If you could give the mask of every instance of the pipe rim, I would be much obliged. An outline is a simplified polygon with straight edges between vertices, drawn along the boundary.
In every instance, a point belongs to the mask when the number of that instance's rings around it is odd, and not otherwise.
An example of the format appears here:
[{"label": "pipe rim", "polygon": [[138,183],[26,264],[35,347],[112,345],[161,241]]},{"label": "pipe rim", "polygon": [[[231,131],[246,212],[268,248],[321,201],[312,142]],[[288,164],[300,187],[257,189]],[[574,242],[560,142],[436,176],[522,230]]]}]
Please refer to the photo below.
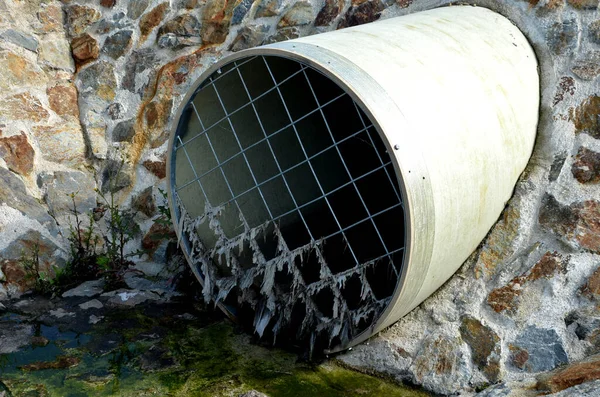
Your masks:
[{"label": "pipe rim", "polygon": [[[414,189],[413,184],[409,183],[400,163],[388,136],[383,133],[383,128],[378,119],[371,110],[368,100],[364,99],[352,86],[351,82],[334,73],[328,66],[302,53],[295,49],[309,48],[323,53],[326,57],[339,58],[340,56],[316,45],[298,42],[291,40],[270,45],[243,50],[220,59],[204,71],[191,85],[178,108],[171,128],[167,152],[168,203],[171,211],[173,224],[177,226],[179,213],[177,210],[172,192],[175,185],[174,164],[175,157],[173,149],[182,113],[199,88],[210,76],[221,68],[235,61],[256,56],[275,56],[305,64],[323,74],[344,91],[360,108],[369,119],[387,150],[392,163],[403,203],[404,223],[404,248],[399,277],[388,304],[371,325],[351,339],[344,345],[340,344],[324,351],[325,354],[337,353],[363,342],[387,326],[392,310],[407,292],[405,286],[409,269],[417,264],[428,266],[431,244],[427,244],[424,238],[415,237],[416,234],[432,235],[431,233],[415,229],[415,218],[419,218],[419,214],[414,214],[414,206],[410,203],[416,198],[421,198],[426,208],[427,215],[431,220],[434,215],[434,208],[427,198],[427,191],[431,190],[428,180],[424,181],[425,189]],[[236,308],[220,302],[217,305],[232,321],[236,321]],[[412,296],[407,300],[407,304],[415,298],[425,277],[421,277],[416,286],[411,288]],[[178,236],[186,260],[191,263],[185,241]],[[381,95],[386,96],[385,90],[372,79],[374,89],[379,90]],[[195,267],[191,266],[196,278],[203,284],[203,278]],[[403,118],[401,111],[394,105],[394,110]],[[416,168],[427,169],[423,164],[417,164]],[[364,74],[360,68],[351,64],[359,72]],[[415,245],[425,249],[414,249]],[[427,272],[421,272],[423,276]]]}]

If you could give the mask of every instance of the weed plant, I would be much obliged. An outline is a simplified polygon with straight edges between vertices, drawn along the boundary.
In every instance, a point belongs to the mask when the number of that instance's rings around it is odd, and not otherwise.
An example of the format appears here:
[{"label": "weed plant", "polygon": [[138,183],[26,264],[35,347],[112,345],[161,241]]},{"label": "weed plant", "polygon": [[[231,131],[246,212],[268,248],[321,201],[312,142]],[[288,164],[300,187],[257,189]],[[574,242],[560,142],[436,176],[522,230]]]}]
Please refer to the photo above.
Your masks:
[{"label": "weed plant", "polygon": [[[35,245],[31,255],[21,254],[21,263],[26,272],[27,279],[32,281],[34,292],[45,295],[59,295],[85,281],[104,278],[106,288],[118,288],[124,285],[124,277],[129,272],[136,271],[131,268],[133,257],[145,254],[145,250],[126,251],[127,244],[134,240],[141,232],[139,225],[135,221],[133,211],[120,207],[115,198],[114,189],[110,189],[108,194],[96,188],[95,190],[100,202],[98,207],[86,214],[82,214],[78,209],[76,199],[78,193],[70,193],[71,208],[70,212],[72,216],[67,239],[69,244],[69,259],[63,268],[52,268],[53,277],[47,272],[40,270],[39,244]],[[159,213],[154,222],[158,225],[157,232],[150,236],[153,240],[175,239],[171,228],[171,216],[167,201],[167,194],[163,189],[159,189],[163,199],[158,208]],[[116,185],[117,181],[113,180],[110,185]]]},{"label": "weed plant", "polygon": [[50,277],[49,273],[40,270],[39,244],[35,245],[31,255],[21,254],[21,263],[26,272],[26,277],[33,282],[34,292],[45,295],[57,295],[85,281],[104,277],[106,288],[117,288],[123,285],[125,273],[130,272],[131,257],[143,255],[145,251],[126,252],[126,245],[140,234],[141,230],[134,219],[134,213],[130,210],[124,209],[117,203],[112,188],[108,196],[98,189],[94,189],[101,201],[99,207],[86,214],[82,214],[77,207],[76,201],[77,193],[70,193],[72,222],[69,226],[69,234],[67,238],[69,245],[69,259],[63,269],[53,268],[54,277]]},{"label": "weed plant", "polygon": [[25,278],[26,282],[33,283],[33,290],[41,294],[48,294],[53,291],[55,284],[54,279],[50,278],[47,272],[40,269],[40,262],[39,258],[40,248],[39,243],[34,243],[31,254],[27,255],[25,252],[21,252],[21,256],[20,261],[26,273]]}]

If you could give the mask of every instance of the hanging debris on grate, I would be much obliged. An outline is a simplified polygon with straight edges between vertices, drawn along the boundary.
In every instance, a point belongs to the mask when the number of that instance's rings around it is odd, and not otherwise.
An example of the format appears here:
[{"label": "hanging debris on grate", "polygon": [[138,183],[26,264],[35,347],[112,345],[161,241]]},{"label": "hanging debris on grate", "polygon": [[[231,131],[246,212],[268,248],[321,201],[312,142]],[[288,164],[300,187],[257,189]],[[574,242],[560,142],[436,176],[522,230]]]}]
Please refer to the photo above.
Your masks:
[{"label": "hanging debris on grate", "polygon": [[[293,250],[289,249],[277,223],[269,221],[251,229],[240,211],[240,220],[244,227],[244,232],[230,239],[225,234],[218,219],[225,207],[212,207],[207,203],[203,214],[196,218],[191,218],[177,197],[177,203],[180,214],[178,235],[192,246],[189,251],[190,261],[203,277],[203,295],[206,302],[222,303],[234,290],[238,291],[237,303],[249,305],[255,312],[253,324],[255,332],[262,338],[268,328],[272,332],[274,344],[278,335],[295,321],[301,324],[294,336],[299,340],[307,341],[311,356],[316,339],[324,338],[329,347],[336,337],[340,343],[345,344],[367,327],[361,325],[377,318],[388,304],[390,297],[378,300],[372,290],[366,275],[367,268],[375,265],[377,261],[371,261],[336,274],[332,273],[322,253],[323,240],[317,240]],[[350,309],[341,291],[348,279],[357,274],[361,283],[361,304],[354,310]],[[311,283],[306,283],[299,266],[312,254],[316,255],[319,265],[319,280]],[[276,257],[267,261],[260,248],[259,236],[268,237],[264,234],[273,225],[273,238],[277,244]],[[333,302],[330,316],[325,315],[319,307],[317,294],[328,288],[333,294]],[[206,247],[197,233],[198,227],[206,222],[217,239],[214,247]],[[239,259],[247,245],[252,251],[252,267],[242,268]],[[292,277],[289,289],[275,283],[276,272],[285,272]],[[299,301],[306,307],[302,318],[293,318],[294,309]]]}]

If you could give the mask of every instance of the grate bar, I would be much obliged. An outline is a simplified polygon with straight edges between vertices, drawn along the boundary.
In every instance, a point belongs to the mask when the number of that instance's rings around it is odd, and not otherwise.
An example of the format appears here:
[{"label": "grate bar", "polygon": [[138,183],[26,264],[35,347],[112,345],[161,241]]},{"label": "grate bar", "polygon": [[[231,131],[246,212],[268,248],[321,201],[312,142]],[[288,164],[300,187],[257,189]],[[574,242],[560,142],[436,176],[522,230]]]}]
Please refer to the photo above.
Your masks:
[{"label": "grate bar", "polygon": [[[352,228],[364,222],[368,221],[367,217],[350,225],[344,228],[340,228],[340,230],[329,235],[324,237],[320,238],[320,240],[325,240],[335,236]],[[372,217],[376,217],[385,213],[391,210],[401,206],[401,204],[399,203],[378,212],[372,215]],[[393,253],[386,253],[383,257],[391,255]]]},{"label": "grate bar", "polygon": [[[224,172],[222,167],[220,168],[219,168],[228,188],[233,198],[235,195]],[[216,160],[219,162],[219,158],[210,139],[210,138],[207,134],[207,141],[212,152]],[[196,107],[192,104],[193,108],[202,126],[203,126],[203,123],[197,111]],[[216,206],[219,204],[217,203],[214,204],[209,202],[212,206]]]},{"label": "grate bar", "polygon": [[[398,200],[398,201],[402,202],[402,200],[394,182],[393,181],[386,167],[385,172]],[[379,160],[383,163],[383,160],[376,146],[370,133],[366,132],[372,145]],[[360,119],[362,124],[365,129],[369,128],[365,122],[363,118],[361,112],[357,105],[354,101],[354,106]],[[369,126],[373,126],[370,123]]]},{"label": "grate bar", "polygon": [[[297,208],[298,210],[306,207],[320,200],[325,197],[330,195],[340,190],[353,184],[354,182],[364,178],[380,170],[387,165],[391,164],[391,161],[383,166],[377,168],[365,174],[360,177],[350,181],[332,190],[324,195],[307,202],[303,204]],[[292,210],[286,213],[285,213],[274,219],[274,220],[278,220],[280,218],[290,214],[296,210]],[[389,207],[385,210],[404,205],[401,202],[391,207]],[[375,216],[377,215],[372,215]]]},{"label": "grate bar", "polygon": [[[211,84],[212,84],[227,75],[231,73],[236,69],[245,64],[248,63],[257,58],[257,56],[253,56],[241,61],[238,65],[236,60],[236,67],[226,71],[227,72],[222,72],[220,68],[215,72],[219,74],[219,76],[215,77],[211,77]],[[203,89],[210,84],[205,84],[207,85],[202,85],[195,90],[194,95],[201,91]]]},{"label": "grate bar", "polygon": [[[367,219],[369,219],[374,228],[379,239],[384,248],[387,255],[389,255],[389,251],[385,242],[380,233],[379,229],[375,223],[372,215],[370,210],[366,204],[358,188],[354,182],[352,182],[354,189],[358,195],[360,200],[368,215]],[[339,144],[335,144],[335,148],[341,160],[345,170],[351,180],[353,179],[345,160],[339,148]],[[333,142],[335,142],[335,138],[331,130],[328,122],[321,107],[320,112],[329,134]],[[312,94],[318,106],[319,105],[319,101],[313,87],[311,82],[305,71],[304,76],[308,84]],[[397,271],[394,269],[397,277]],[[382,161],[379,162],[383,163]]]},{"label": "grate bar", "polygon": [[[302,69],[296,72],[271,88],[256,97],[257,98],[252,99],[248,91],[248,94],[250,101],[230,113],[227,113],[226,109],[224,109],[225,115],[224,117],[215,122],[207,128],[202,126],[203,131],[188,140],[183,144],[185,145],[207,133],[211,129],[240,111],[252,104],[252,105],[258,100],[270,93],[278,89],[278,87],[297,75],[303,72],[306,67],[302,65]],[[212,80],[211,83],[204,86],[197,92],[199,92],[209,86],[214,85]],[[303,118],[308,116],[312,113],[303,116]],[[292,125],[290,124],[284,128],[284,129]],[[239,68],[235,68],[239,72]],[[189,103],[193,105],[193,101]],[[299,118],[296,122],[301,120]],[[316,110],[312,112],[316,112]],[[280,132],[280,130],[276,132]]]},{"label": "grate bar", "polygon": [[[277,168],[280,173],[274,177],[269,179],[275,180],[274,179],[281,175],[282,179],[291,198],[295,207],[298,208],[298,205],[292,192],[284,173],[272,147],[270,140],[268,138],[267,134],[257,110],[254,103],[252,101],[251,105],[256,116],[272,156],[275,162]],[[298,213],[303,223],[303,224],[309,235],[311,240],[314,240],[314,237],[302,213],[299,210]],[[236,69],[249,99],[251,99],[251,96],[244,79],[237,66]],[[263,181],[263,183],[257,185],[258,188],[269,181]],[[268,209],[267,204],[263,196],[263,200]],[[254,189],[253,188],[244,193],[244,194]]]},{"label": "grate bar", "polygon": [[[352,138],[358,135],[363,132],[368,131],[368,127],[363,129],[325,148],[306,159],[290,167],[286,170],[280,173],[287,173],[292,170],[302,165],[324,153],[329,150],[334,148],[335,146]],[[179,190],[184,188],[188,185],[196,181],[196,179],[199,179],[221,167],[236,158],[240,154],[238,153],[202,174],[197,178],[182,185],[177,187],[176,189]],[[253,147],[261,143],[266,142],[268,143],[268,138],[265,138],[256,143],[249,146],[241,152],[246,152]],[[277,178],[280,175],[276,175],[269,178],[262,182],[262,184]],[[386,165],[391,164],[389,161]],[[272,134],[272,136],[276,134]]]},{"label": "grate bar", "polygon": [[[343,229],[335,213],[334,212],[330,202],[326,195],[324,190],[320,183],[315,171],[310,161],[307,162],[311,171],[330,211],[339,229]],[[292,123],[292,127],[297,138],[300,144],[300,146],[305,157],[308,160],[308,155],[306,151],[303,143],[297,130],[295,123]],[[290,113],[284,98],[278,86],[276,88],[285,110],[289,119],[293,122],[293,120]],[[355,261],[357,265],[360,263],[350,244],[346,236],[342,230],[342,235],[348,246],[349,250]],[[266,60],[263,55],[262,59],[265,64],[270,75],[274,83],[276,84],[276,81],[272,72]]]},{"label": "grate bar", "polygon": [[[291,210],[272,219],[275,221],[281,218],[291,214],[298,210],[306,207],[320,200],[326,196],[328,196],[342,189],[351,185],[355,182],[360,180],[378,171],[383,169],[392,163],[390,161],[350,181],[345,183],[330,191],[323,196],[320,196],[299,206],[293,210]],[[224,206],[230,203],[255,189],[257,186],[254,187],[243,192],[226,202],[220,205]],[[275,179],[280,176],[278,175],[266,180],[259,184],[260,187],[271,180]],[[397,206],[403,207],[403,203],[401,202],[391,207],[387,208],[389,209],[399,207]],[[372,216],[376,216],[376,214]],[[189,185],[190,183],[186,184]]]},{"label": "grate bar", "polygon": [[[303,295],[308,308],[301,326],[310,334],[311,326],[330,327],[330,337],[351,338],[364,331],[390,300],[391,283],[398,278],[406,245],[385,240],[401,224],[400,220],[391,220],[391,214],[404,207],[400,189],[387,157],[373,133],[375,127],[357,103],[340,87],[324,96],[311,72],[323,73],[304,63],[290,60],[294,68],[283,62],[281,70],[264,54],[228,63],[210,75],[196,90],[186,109],[198,118],[187,125],[179,125],[172,153],[186,157],[182,163],[185,180],[195,178],[177,186],[172,182],[176,198],[185,193],[191,207],[203,196],[208,204],[198,220],[218,225],[212,230],[219,241],[207,248],[206,257],[193,259],[210,267],[206,269],[194,263],[199,273],[209,272],[218,291],[204,292],[206,299],[221,299],[230,292],[230,286],[218,282],[231,274],[220,275],[209,254],[234,245],[248,235],[251,249],[262,259],[247,270],[251,276],[259,266],[268,266],[270,284],[261,285],[261,294],[254,297],[244,293],[237,297],[251,304],[260,303],[262,299],[274,299],[289,311],[298,297]],[[277,295],[274,264],[290,251],[283,236],[276,231],[270,244],[278,250],[274,258],[267,260],[263,256],[264,248],[254,237],[257,231],[280,226],[290,215],[294,215],[295,241],[301,238],[306,244],[295,249],[315,249],[316,258],[304,262],[305,270],[295,260],[287,265],[294,268],[294,285],[302,287],[288,298]],[[221,208],[236,209],[246,232],[240,232],[235,220],[228,224],[236,236],[229,237],[220,226]],[[352,284],[346,292],[343,287],[343,277],[357,273],[361,285]],[[330,326],[321,311],[320,304],[342,322]],[[359,306],[350,311],[347,294],[360,296]],[[253,98],[252,77],[264,79],[255,92],[265,91]],[[265,318],[277,317],[274,333],[284,319],[281,314],[267,313]],[[241,207],[248,213],[259,226],[250,228]],[[218,82],[232,82],[232,107],[228,101],[229,87]],[[202,193],[193,190],[182,190],[198,183]],[[200,108],[200,100],[213,102],[206,108]],[[306,211],[316,204],[323,213]],[[279,71],[290,74],[278,83]],[[244,195],[253,198],[246,209]],[[333,252],[323,246],[332,238],[331,244]],[[197,146],[203,157],[193,157]],[[186,223],[195,221],[186,213]],[[209,194],[219,201],[211,204]],[[220,119],[209,126],[209,119]],[[366,153],[369,161],[365,162],[361,156]],[[219,181],[203,177],[214,175]],[[238,256],[231,250],[234,263]],[[255,313],[255,318],[263,318],[261,313]],[[236,278],[245,273],[232,273]],[[378,199],[385,191],[385,200]],[[328,295],[319,295],[326,288]],[[195,241],[202,245],[198,234]],[[197,139],[197,145],[187,145]],[[196,233],[189,228],[185,233]],[[307,284],[304,276],[313,282]],[[258,210],[255,217],[250,211]]]},{"label": "grate bar", "polygon": [[[240,64],[234,62],[235,66],[224,73],[229,73],[236,70],[250,101],[245,105],[229,114],[221,120],[213,124],[209,129],[227,119],[238,145],[240,152],[223,161],[218,158],[207,131],[193,102],[190,103],[204,131],[185,143],[178,136],[182,148],[196,137],[206,134],[208,143],[217,161],[218,165],[198,176],[185,149],[185,153],[196,179],[176,188],[176,192],[197,181],[208,201],[208,198],[200,180],[204,176],[209,174],[219,167],[232,198],[222,205],[234,202],[241,214],[237,199],[257,188],[271,221],[276,221],[286,216],[298,212],[312,240],[315,239],[300,210],[323,199],[324,199],[340,231],[325,238],[334,236],[369,219],[388,257],[389,251],[373,218],[386,211],[403,205],[399,195],[386,167],[392,162],[384,163],[368,130],[372,125],[366,124],[355,102],[353,103],[363,125],[362,129],[338,141],[334,137],[323,111],[324,107],[347,95],[344,93],[321,105],[317,97],[311,82],[306,73],[307,66],[302,65],[299,70],[277,84],[273,74],[265,58],[261,57],[275,85],[253,101],[239,67],[250,60]],[[292,126],[306,159],[283,171],[275,154],[254,103],[255,100],[274,90],[277,91],[291,123],[270,135],[274,136]],[[382,165],[357,178],[353,178],[338,145],[363,133],[367,133],[373,147]],[[381,169],[385,172],[400,203],[372,215],[356,184],[357,181]],[[294,122],[279,87],[282,83],[302,73],[310,88],[312,94],[317,104],[317,108],[301,117]],[[310,160],[333,148],[337,151],[350,181],[326,193],[321,185]],[[328,196],[352,184],[368,216],[366,218],[343,229],[330,203]],[[299,121],[317,112],[320,113],[333,144],[309,157],[294,124]],[[322,195],[299,206],[293,194],[285,177],[286,173],[298,167],[307,163],[318,185]],[[246,106],[252,106],[264,136],[257,142],[243,149],[237,133],[229,117],[233,114]],[[287,190],[296,208],[274,217],[261,189],[263,185],[278,178],[280,175],[283,179]],[[258,182],[246,155],[246,151],[266,141],[279,173],[259,183]],[[255,186],[235,196],[222,166],[236,158],[241,153],[251,174]],[[210,79],[223,111],[227,114],[223,101],[214,83],[222,76]],[[353,257],[357,263],[359,262],[344,233],[344,239],[352,252]]]},{"label": "grate bar", "polygon": [[[232,197],[236,196],[235,195],[225,174],[223,168],[219,168],[224,179],[228,189]],[[219,159],[210,139],[210,138],[207,134],[207,141],[218,163]],[[202,128],[204,128],[204,125],[200,117],[194,104],[192,103],[193,108],[200,123]],[[241,218],[244,219],[241,209],[235,200],[235,204],[239,212]],[[196,172],[190,160],[190,166],[196,175]],[[207,201],[211,206],[212,204],[207,196]],[[199,184],[202,186],[200,180],[198,180]],[[218,207],[218,204],[213,205]],[[242,222],[245,224],[245,220]]]},{"label": "grate bar", "polygon": [[[187,160],[195,177],[197,178],[197,172],[196,171],[187,152],[187,151],[184,147],[184,153]],[[198,184],[207,202],[209,201],[206,193],[203,187],[203,186],[198,179],[195,180],[198,181]],[[181,139],[180,136],[177,136],[177,138],[181,143]],[[185,185],[187,186],[191,185],[189,183]],[[194,182],[193,180],[192,183]]]},{"label": "grate bar", "polygon": [[[373,265],[377,262],[387,257],[395,254],[405,250],[405,248],[404,247],[393,250],[388,254],[382,255],[373,259],[371,259],[362,264],[358,266],[335,273],[331,273],[338,278],[343,277],[351,276],[353,274],[357,271],[368,267]],[[316,284],[322,283],[322,280],[321,280],[305,285],[308,287],[312,286]],[[389,298],[385,298],[378,300],[373,296],[375,301],[382,301]]]},{"label": "grate bar", "polygon": [[[238,136],[232,123],[230,118],[228,118],[229,124],[239,148],[252,177],[254,183],[261,197],[269,215],[270,219],[273,220],[273,216],[268,204],[265,198],[253,171],[248,160],[245,152],[241,144]],[[216,85],[212,85],[223,110],[226,114],[226,109],[219,93],[217,89]],[[236,196],[233,193],[232,191],[232,196]]]}]

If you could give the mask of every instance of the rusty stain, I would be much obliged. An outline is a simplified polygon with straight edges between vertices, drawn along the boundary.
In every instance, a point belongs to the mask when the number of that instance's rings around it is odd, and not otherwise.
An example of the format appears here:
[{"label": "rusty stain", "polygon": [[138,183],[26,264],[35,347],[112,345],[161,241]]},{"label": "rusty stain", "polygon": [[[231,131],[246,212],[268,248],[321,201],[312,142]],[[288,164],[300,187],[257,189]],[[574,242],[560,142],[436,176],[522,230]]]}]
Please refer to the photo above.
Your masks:
[{"label": "rusty stain", "polygon": [[565,262],[568,260],[563,260],[562,256],[556,252],[546,252],[538,262],[527,272],[514,278],[505,286],[492,290],[487,298],[487,303],[495,312],[499,313],[505,311],[513,311],[516,307],[516,301],[523,291],[523,287],[527,284],[542,278],[549,279],[558,273],[565,271]]}]

